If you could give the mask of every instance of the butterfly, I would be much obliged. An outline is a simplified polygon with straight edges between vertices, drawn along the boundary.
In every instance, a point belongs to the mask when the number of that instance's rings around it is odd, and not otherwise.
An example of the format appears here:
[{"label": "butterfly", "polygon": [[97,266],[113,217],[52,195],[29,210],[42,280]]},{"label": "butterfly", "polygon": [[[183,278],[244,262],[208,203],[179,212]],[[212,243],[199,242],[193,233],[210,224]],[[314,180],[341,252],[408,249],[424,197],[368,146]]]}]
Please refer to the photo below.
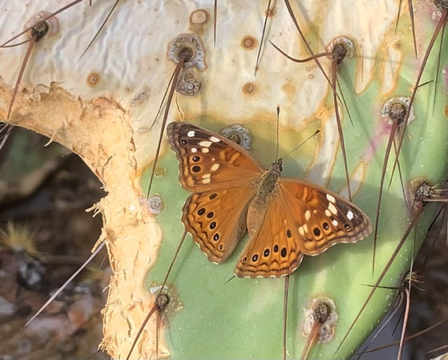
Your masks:
[{"label": "butterfly", "polygon": [[300,264],[304,255],[316,256],[337,243],[354,243],[368,236],[372,230],[371,222],[363,211],[338,195],[320,186],[294,178],[285,178],[280,176],[282,169],[281,157],[267,169],[246,150],[234,142],[218,134],[201,127],[183,122],[173,122],[168,125],[168,141],[179,162],[179,179],[183,188],[192,192],[185,203],[182,212],[182,221],[186,230],[212,263],[222,263],[228,258],[247,229],[250,238],[236,265],[235,275],[239,277],[252,278],[282,277],[291,274]]}]

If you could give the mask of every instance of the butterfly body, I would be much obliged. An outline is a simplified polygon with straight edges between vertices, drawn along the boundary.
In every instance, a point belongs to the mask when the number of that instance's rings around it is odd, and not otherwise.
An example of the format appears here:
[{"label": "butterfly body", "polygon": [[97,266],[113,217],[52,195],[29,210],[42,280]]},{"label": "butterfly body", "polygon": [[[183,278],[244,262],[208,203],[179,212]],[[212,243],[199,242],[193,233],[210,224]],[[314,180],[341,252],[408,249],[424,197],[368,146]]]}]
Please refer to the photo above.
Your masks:
[{"label": "butterfly body", "polygon": [[371,231],[370,219],[354,205],[326,189],[294,178],[284,178],[280,176],[282,169],[282,159],[278,159],[269,169],[264,168],[248,151],[220,135],[195,125],[182,122],[174,122],[168,125],[168,135],[170,146],[175,152],[179,161],[179,179],[182,186],[193,193],[188,198],[183,208],[182,223],[211,262],[222,263],[231,255],[235,247],[247,228],[250,239],[236,265],[235,274],[240,277],[279,277],[291,274],[300,264],[304,255],[318,255],[336,243],[356,242],[367,236]]},{"label": "butterfly body", "polygon": [[264,172],[257,185],[258,189],[256,195],[250,203],[247,216],[247,229],[250,236],[252,236],[260,226],[264,218],[266,209],[267,209],[269,202],[277,187],[282,169],[282,159],[278,159],[275,163],[271,164],[270,168]]}]

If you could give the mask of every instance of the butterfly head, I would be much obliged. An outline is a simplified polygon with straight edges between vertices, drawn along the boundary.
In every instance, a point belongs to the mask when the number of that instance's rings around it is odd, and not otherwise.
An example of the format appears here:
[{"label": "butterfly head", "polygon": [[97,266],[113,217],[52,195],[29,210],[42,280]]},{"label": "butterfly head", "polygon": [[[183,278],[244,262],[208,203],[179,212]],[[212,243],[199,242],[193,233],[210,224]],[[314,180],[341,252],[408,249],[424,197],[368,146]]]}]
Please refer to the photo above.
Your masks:
[{"label": "butterfly head", "polygon": [[275,173],[279,177],[283,169],[282,166],[282,157],[275,161],[277,162],[272,163],[270,167],[270,171],[271,173]]}]

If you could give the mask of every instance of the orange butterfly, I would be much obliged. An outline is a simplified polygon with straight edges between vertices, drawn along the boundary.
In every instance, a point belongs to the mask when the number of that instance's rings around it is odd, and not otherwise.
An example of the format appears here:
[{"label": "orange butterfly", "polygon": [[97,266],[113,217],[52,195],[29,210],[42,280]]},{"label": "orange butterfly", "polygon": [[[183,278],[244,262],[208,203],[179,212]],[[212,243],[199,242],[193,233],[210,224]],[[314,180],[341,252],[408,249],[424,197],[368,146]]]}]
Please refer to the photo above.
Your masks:
[{"label": "orange butterfly", "polygon": [[235,274],[239,277],[279,277],[291,274],[300,264],[304,255],[318,255],[337,243],[354,243],[368,236],[372,229],[370,221],[364,212],[348,201],[324,188],[298,179],[279,177],[282,170],[282,158],[278,160],[266,169],[242,147],[220,135],[198,126],[182,122],[173,122],[168,125],[168,137],[170,145],[177,155],[180,169],[179,177],[182,187],[193,192],[184,204],[182,220],[186,229],[211,262],[222,263],[229,257],[247,228],[250,239],[235,268]]}]

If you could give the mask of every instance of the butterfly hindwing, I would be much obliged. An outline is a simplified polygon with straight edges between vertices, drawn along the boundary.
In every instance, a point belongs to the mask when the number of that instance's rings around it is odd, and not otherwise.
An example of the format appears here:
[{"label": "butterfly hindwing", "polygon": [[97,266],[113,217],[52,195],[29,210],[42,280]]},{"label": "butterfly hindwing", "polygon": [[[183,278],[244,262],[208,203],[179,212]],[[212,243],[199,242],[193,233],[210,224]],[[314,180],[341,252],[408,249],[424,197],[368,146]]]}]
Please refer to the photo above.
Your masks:
[{"label": "butterfly hindwing", "polygon": [[[235,274],[239,277],[245,277],[252,278],[261,277],[265,278],[270,277],[279,277],[291,274],[301,263],[303,256],[298,245],[299,241],[299,235],[293,224],[281,203],[282,199],[276,191],[269,199],[266,205],[265,210],[260,212],[256,209],[258,206],[254,200],[250,206],[249,212],[254,212],[260,214],[260,217],[258,229],[253,231],[248,243],[236,265]],[[249,228],[251,221],[248,221]]]},{"label": "butterfly hindwing", "polygon": [[282,190],[284,201],[284,206],[286,210],[291,216],[295,226],[300,236],[299,248],[304,254],[313,256],[323,252],[333,245],[340,243],[354,243],[364,238],[371,233],[372,229],[371,222],[365,213],[353,204],[348,202],[338,195],[316,185],[292,178],[281,178],[278,183]]},{"label": "butterfly hindwing", "polygon": [[224,262],[233,251],[238,241],[244,233],[246,228],[246,217],[247,209],[251,199],[255,194],[255,189],[235,188],[218,190],[202,193],[193,193],[187,200],[184,206],[182,220],[187,231],[192,235],[193,239],[211,262],[219,263]]},{"label": "butterfly hindwing", "polygon": [[200,127],[194,125],[181,122],[173,122],[168,125],[167,132],[170,145],[175,152],[179,161],[179,178],[182,185],[185,189],[195,192],[201,192],[219,189],[247,186],[251,186],[251,181],[260,177],[263,170],[262,165],[256,160],[244,149],[238,145],[222,136]]}]

